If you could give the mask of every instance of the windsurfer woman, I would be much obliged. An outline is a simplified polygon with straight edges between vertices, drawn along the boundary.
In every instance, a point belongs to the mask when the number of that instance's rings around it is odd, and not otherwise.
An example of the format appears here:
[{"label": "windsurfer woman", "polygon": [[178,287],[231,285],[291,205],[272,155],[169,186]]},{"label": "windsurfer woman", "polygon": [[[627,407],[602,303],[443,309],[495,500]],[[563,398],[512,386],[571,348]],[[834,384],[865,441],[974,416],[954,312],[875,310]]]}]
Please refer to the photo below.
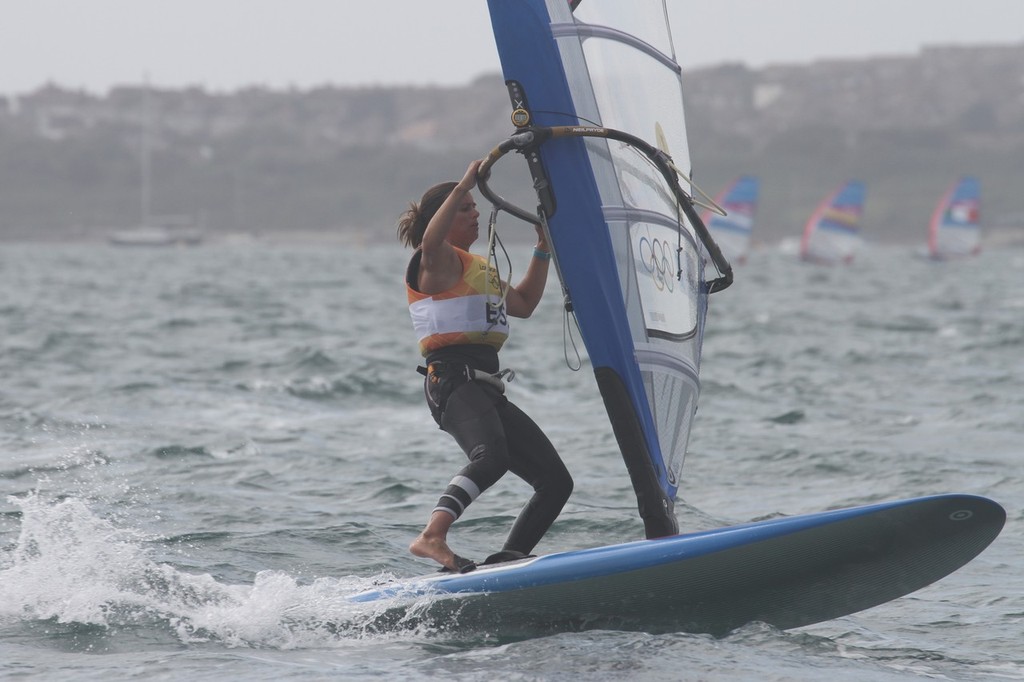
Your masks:
[{"label": "windsurfer woman", "polygon": [[526,273],[516,287],[500,281],[494,267],[483,257],[467,252],[479,235],[478,214],[472,193],[481,161],[472,161],[461,180],[433,186],[401,216],[398,229],[399,240],[416,249],[407,268],[406,282],[410,311],[421,351],[426,360],[425,395],[435,421],[464,449],[469,461],[448,484],[423,530],[409,546],[415,556],[433,559],[447,570],[465,572],[476,564],[455,554],[447,544],[448,529],[474,499],[510,471],[529,483],[535,491],[516,520],[496,561],[528,555],[554,522],[572,492],[573,482],[555,448],[534,421],[506,398],[499,373],[498,352],[508,335],[508,316],[528,318],[538,305],[546,284],[550,255],[543,231],[537,226],[538,241]]}]

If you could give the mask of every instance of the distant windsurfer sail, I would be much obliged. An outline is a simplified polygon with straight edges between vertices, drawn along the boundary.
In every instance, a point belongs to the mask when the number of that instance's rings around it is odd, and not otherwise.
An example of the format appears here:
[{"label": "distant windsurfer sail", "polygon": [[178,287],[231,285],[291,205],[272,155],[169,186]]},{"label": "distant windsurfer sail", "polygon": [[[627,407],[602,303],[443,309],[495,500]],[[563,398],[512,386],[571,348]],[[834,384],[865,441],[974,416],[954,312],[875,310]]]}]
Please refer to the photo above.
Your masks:
[{"label": "distant windsurfer sail", "polygon": [[760,183],[758,176],[744,175],[732,181],[715,200],[724,209],[725,215],[721,215],[709,210],[703,217],[709,231],[721,248],[727,259],[732,263],[744,263],[748,256],[751,244],[755,215],[757,209]]},{"label": "distant windsurfer sail", "polygon": [[800,247],[800,255],[803,260],[821,264],[832,264],[852,262],[861,244],[860,232],[866,192],[864,183],[856,180],[851,180],[842,185],[827,196],[819,205],[805,226]]},{"label": "distant windsurfer sail", "polygon": [[975,176],[965,176],[953,183],[944,194],[936,206],[929,225],[928,238],[928,253],[933,259],[942,260],[966,257],[979,253],[981,245],[980,205],[981,199],[980,182]]}]

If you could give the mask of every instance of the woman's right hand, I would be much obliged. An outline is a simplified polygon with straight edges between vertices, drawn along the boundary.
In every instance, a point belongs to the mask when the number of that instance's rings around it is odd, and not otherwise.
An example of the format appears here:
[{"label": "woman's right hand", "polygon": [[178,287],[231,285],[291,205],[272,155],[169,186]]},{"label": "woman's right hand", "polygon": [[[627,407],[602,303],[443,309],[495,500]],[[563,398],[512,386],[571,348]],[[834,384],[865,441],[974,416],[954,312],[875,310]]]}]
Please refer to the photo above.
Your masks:
[{"label": "woman's right hand", "polygon": [[463,192],[467,192],[471,190],[476,186],[478,170],[484,159],[477,159],[470,163],[463,177],[455,187]]}]

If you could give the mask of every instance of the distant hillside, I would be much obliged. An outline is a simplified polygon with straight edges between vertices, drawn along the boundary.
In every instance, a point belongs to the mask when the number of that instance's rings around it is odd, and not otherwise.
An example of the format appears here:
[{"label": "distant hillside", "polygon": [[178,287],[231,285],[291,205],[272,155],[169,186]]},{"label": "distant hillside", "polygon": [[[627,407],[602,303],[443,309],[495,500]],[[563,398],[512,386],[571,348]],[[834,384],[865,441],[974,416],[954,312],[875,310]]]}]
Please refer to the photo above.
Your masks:
[{"label": "distant hillside", "polygon": [[[49,239],[97,236],[140,220],[140,161],[144,128],[150,131],[153,213],[197,215],[213,232],[346,231],[365,239],[393,239],[396,215],[431,183],[459,176],[471,158],[481,156],[509,133],[509,107],[500,76],[493,75],[456,88],[330,88],[278,91],[255,88],[216,94],[199,89],[145,91],[142,87],[122,87],[100,96],[52,86],[0,99],[0,237]],[[698,184],[711,194],[739,173],[756,173],[763,180],[758,238],[767,241],[795,235],[819,198],[841,181],[854,176],[868,183],[865,234],[878,241],[918,241],[935,199],[952,179],[965,172],[979,175],[984,187],[984,219],[989,227],[1021,228],[1024,214],[1024,46],[926,49],[918,56],[823,62],[758,69],[729,65],[684,72],[693,171]],[[525,170],[515,169],[498,178],[503,193],[531,205],[533,201]]]},{"label": "distant hillside", "polygon": [[983,186],[983,218],[989,227],[1024,227],[1024,44],[1003,47],[926,49],[917,57],[817,62],[809,65],[772,67],[756,71],[737,66],[724,66],[686,73],[688,124],[695,175],[703,185],[716,189],[741,172],[761,175],[764,195],[757,228],[764,239],[774,239],[798,232],[815,204],[833,187],[847,178],[862,178],[868,185],[864,232],[878,241],[917,241],[939,194],[960,174],[978,174]]}]

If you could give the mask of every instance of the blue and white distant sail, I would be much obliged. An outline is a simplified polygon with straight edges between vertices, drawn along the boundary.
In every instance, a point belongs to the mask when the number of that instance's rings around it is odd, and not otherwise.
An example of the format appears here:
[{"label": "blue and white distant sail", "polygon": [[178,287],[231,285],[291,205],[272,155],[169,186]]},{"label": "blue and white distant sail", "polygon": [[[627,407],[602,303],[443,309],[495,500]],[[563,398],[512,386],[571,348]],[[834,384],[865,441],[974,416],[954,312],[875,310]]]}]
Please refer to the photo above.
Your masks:
[{"label": "blue and white distant sail", "polygon": [[853,180],[846,183],[828,195],[819,205],[805,226],[800,247],[800,255],[803,260],[823,264],[850,263],[863,243],[860,233],[866,193],[865,185],[859,181]]},{"label": "blue and white distant sail", "polygon": [[753,230],[759,195],[759,177],[746,175],[736,179],[728,185],[716,199],[716,203],[726,212],[725,216],[709,211],[703,217],[709,231],[727,259],[732,263],[742,263],[746,261],[750,250]]},{"label": "blue and white distant sail", "polygon": [[980,183],[976,177],[966,176],[953,183],[944,194],[936,206],[929,225],[928,240],[928,250],[931,257],[938,260],[954,259],[975,255],[980,252],[981,240],[980,208],[981,198]]},{"label": "blue and white distant sail", "polygon": [[708,293],[724,278],[705,283],[703,256],[709,242],[718,271],[730,270],[691,205],[665,178],[670,165],[688,175],[690,165],[681,80],[663,0],[583,0],[489,0],[492,27],[514,110],[513,122],[523,130],[522,139],[554,135],[536,149],[521,149],[531,167],[567,300],[577,319],[614,432],[633,484],[647,537],[668,536],[679,531],[673,508],[699,392],[699,367]]}]

